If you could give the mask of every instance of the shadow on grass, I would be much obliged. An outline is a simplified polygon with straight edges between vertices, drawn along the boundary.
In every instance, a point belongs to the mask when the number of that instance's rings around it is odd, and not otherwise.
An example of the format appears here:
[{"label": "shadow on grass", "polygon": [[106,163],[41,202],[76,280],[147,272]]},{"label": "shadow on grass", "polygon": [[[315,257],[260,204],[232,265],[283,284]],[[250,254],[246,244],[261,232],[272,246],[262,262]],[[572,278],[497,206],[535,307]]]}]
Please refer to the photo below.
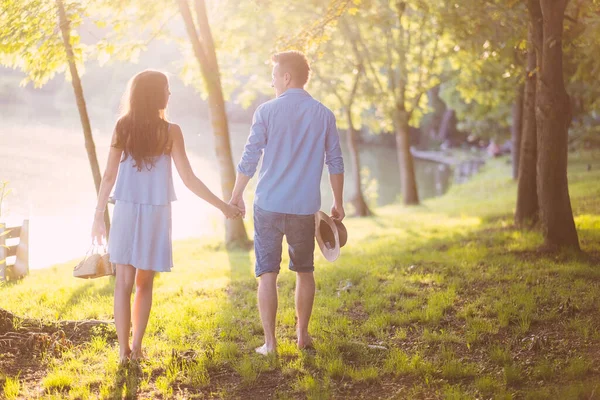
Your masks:
[{"label": "shadow on grass", "polygon": [[58,315],[64,315],[69,309],[74,308],[85,302],[89,302],[90,298],[97,296],[112,296],[114,288],[114,277],[110,277],[105,280],[105,284],[100,287],[89,281],[84,285],[73,291],[63,305],[58,311]]},{"label": "shadow on grass", "polygon": [[139,385],[142,375],[142,371],[140,365],[136,362],[132,362],[119,365],[114,377],[115,379],[113,384],[110,389],[109,395],[107,398],[112,400],[131,399],[136,399],[138,398],[137,394]]}]

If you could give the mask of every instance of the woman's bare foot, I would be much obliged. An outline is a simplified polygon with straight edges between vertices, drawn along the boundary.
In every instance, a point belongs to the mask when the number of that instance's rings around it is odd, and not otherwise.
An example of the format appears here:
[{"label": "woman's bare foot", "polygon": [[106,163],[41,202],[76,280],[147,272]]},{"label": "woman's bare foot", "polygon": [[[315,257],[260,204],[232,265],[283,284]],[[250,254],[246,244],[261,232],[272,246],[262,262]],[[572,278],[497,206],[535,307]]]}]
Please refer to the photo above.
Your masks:
[{"label": "woman's bare foot", "polygon": [[132,352],[130,349],[126,349],[125,351],[120,352],[119,361],[120,364],[126,364],[129,360]]},{"label": "woman's bare foot", "polygon": [[130,354],[129,358],[133,361],[139,362],[145,358],[143,353],[141,349],[137,349],[133,348],[130,353]]},{"label": "woman's bare foot", "polygon": [[307,349],[313,349],[313,339],[309,336],[311,335],[307,335],[303,336],[299,336],[298,338],[297,345],[300,350]]},{"label": "woman's bare foot", "polygon": [[263,355],[265,355],[265,356],[276,352],[276,348],[274,346],[273,348],[267,347],[267,344],[263,344],[263,345],[255,349],[256,353]]}]

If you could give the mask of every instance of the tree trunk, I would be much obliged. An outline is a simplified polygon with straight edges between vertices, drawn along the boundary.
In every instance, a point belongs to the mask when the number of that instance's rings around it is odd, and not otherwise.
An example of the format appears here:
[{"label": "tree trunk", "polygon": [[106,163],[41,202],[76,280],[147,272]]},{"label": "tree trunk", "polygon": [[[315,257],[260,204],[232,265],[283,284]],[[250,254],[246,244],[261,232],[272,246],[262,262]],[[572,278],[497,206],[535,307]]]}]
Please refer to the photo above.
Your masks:
[{"label": "tree trunk", "polygon": [[[530,22],[528,37],[528,48],[525,84],[523,106],[523,117],[521,145],[518,178],[518,188],[515,218],[515,224],[521,228],[530,228],[537,224],[539,217],[539,211],[536,179],[537,181],[537,142],[536,119],[536,82],[537,76],[536,65],[536,52],[534,42],[537,40],[541,43],[541,36],[537,39],[534,39],[535,34]],[[541,29],[538,33],[541,35]]]},{"label": "tree trunk", "polygon": [[[99,166],[89,118],[86,105],[81,82],[78,72],[72,47],[70,41],[70,21],[67,16],[62,0],[56,0],[56,4],[58,9],[59,24],[67,57],[73,87],[85,139],[85,144],[97,194],[99,191],[102,178]],[[106,226],[106,237],[108,238],[110,231],[110,218],[107,208],[104,214],[104,218]]]},{"label": "tree trunk", "polygon": [[[183,19],[198,62],[200,67],[207,93],[215,142],[215,149],[219,165],[222,192],[225,199],[231,198],[236,176],[231,150],[227,118],[221,84],[218,64],[212,36],[206,12],[205,0],[196,0],[195,5],[198,22],[199,37],[193,21],[187,0],[179,0],[180,11]],[[242,219],[227,219],[226,224],[226,246],[231,247],[246,247],[249,241]]]},{"label": "tree trunk", "polygon": [[452,109],[446,109],[444,112],[437,135],[438,139],[443,140],[441,141],[451,140],[453,136],[456,132],[456,112]]},{"label": "tree trunk", "polygon": [[538,161],[537,165],[538,173],[537,179],[541,221],[546,247],[565,247],[579,249],[578,237],[573,218],[568,189],[567,165],[568,128],[571,121],[570,101],[564,85],[562,41],[564,16],[567,0],[539,0],[543,17],[543,46],[540,78],[537,83],[537,113]]},{"label": "tree trunk", "polygon": [[360,169],[360,159],[357,144],[357,133],[353,124],[351,108],[347,110],[348,130],[348,145],[351,158],[353,179],[356,186],[354,195],[351,201],[356,210],[356,216],[363,217],[372,215],[372,213],[365,201],[362,189]]},{"label": "tree trunk", "polygon": [[517,89],[517,93],[516,100],[513,106],[512,115],[512,125],[511,129],[512,143],[512,164],[513,180],[517,180],[519,172],[520,150],[522,135],[523,114],[524,92],[524,87],[520,85]]},{"label": "tree trunk", "polygon": [[409,120],[409,114],[403,110],[396,110],[394,114],[394,120],[398,159],[401,179],[401,189],[404,205],[419,205],[419,199],[417,189],[413,158],[410,149]]}]

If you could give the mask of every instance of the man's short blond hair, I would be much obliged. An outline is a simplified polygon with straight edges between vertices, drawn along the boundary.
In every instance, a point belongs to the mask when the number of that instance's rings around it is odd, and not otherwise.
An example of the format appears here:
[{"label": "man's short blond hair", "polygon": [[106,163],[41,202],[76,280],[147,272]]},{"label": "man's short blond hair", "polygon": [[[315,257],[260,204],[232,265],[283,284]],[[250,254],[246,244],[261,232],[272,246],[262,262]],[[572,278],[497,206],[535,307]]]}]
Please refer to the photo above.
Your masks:
[{"label": "man's short blond hair", "polygon": [[272,63],[279,63],[282,73],[289,72],[295,82],[303,86],[309,81],[311,73],[309,62],[305,55],[301,52],[296,50],[281,52],[272,55]]}]

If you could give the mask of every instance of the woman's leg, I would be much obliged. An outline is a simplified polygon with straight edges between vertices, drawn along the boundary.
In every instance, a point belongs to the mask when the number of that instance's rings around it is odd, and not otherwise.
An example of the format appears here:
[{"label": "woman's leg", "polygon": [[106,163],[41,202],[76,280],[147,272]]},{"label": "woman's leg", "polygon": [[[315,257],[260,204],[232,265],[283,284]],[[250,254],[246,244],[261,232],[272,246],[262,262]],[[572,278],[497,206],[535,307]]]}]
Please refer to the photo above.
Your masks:
[{"label": "woman's leg", "polygon": [[138,269],[136,275],[136,290],[133,308],[133,331],[132,354],[132,358],[138,358],[142,356],[141,347],[143,338],[147,325],[152,304],[153,281],[155,272]]},{"label": "woman's leg", "polygon": [[130,265],[117,264],[116,269],[116,279],[114,297],[114,309],[115,323],[120,349],[120,360],[123,361],[127,359],[131,352],[129,341],[131,321],[131,296],[133,285],[135,278],[135,268]]}]

